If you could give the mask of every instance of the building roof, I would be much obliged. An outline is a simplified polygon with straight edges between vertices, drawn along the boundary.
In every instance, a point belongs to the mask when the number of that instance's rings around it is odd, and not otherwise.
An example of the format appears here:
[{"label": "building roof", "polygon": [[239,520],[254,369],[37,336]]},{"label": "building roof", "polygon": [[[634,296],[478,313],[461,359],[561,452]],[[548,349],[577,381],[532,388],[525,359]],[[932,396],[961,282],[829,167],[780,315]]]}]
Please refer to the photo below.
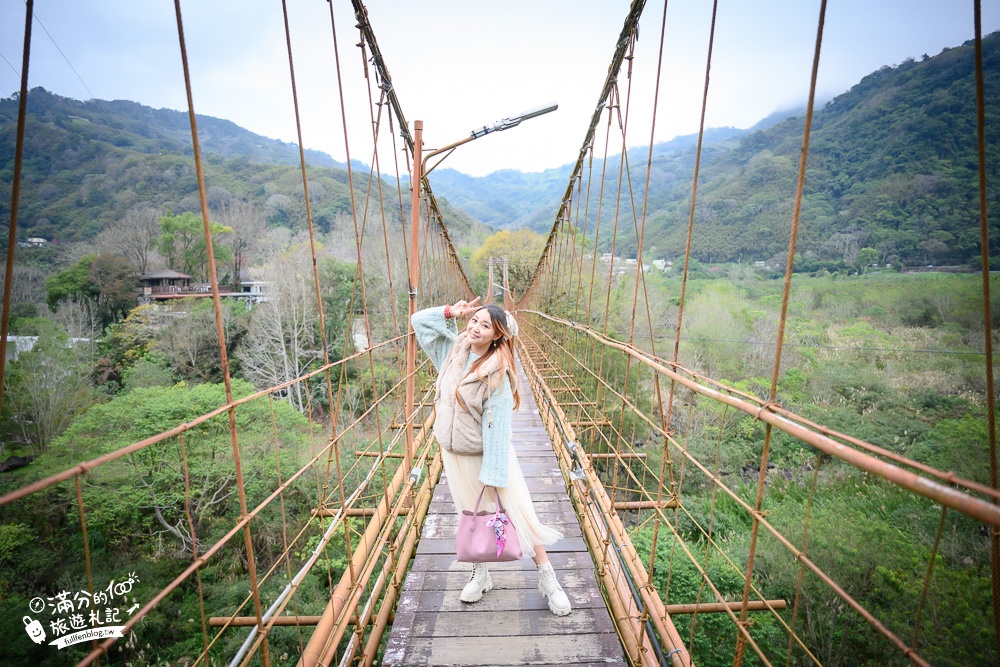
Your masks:
[{"label": "building roof", "polygon": [[167,279],[193,279],[192,276],[168,269],[164,269],[156,272],[148,273],[142,276],[140,280]]}]

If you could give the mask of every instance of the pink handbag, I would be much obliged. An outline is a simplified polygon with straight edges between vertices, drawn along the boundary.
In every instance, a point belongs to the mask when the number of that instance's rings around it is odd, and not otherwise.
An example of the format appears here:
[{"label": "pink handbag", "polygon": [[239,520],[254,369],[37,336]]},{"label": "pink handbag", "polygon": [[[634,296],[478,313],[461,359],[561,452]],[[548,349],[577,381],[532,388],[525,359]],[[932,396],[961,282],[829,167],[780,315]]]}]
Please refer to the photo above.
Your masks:
[{"label": "pink handbag", "polygon": [[519,560],[523,557],[517,533],[501,504],[496,488],[493,488],[497,508],[495,512],[478,511],[486,487],[484,486],[478,498],[473,513],[465,509],[460,516],[455,544],[458,561],[469,562],[502,562]]}]

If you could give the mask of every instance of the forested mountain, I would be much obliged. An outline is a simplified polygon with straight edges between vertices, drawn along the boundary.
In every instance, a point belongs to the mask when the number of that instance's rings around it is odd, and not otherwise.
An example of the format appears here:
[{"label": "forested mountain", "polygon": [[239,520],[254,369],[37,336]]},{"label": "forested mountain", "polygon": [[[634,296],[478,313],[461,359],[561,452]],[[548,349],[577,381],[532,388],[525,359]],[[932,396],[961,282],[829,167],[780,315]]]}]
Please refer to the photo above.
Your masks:
[{"label": "forested mountain", "polygon": [[[806,177],[799,247],[803,257],[821,260],[852,259],[861,247],[875,248],[881,261],[908,264],[958,264],[979,261],[979,225],[973,48],[970,43],[918,62],[912,60],[870,74],[848,92],[834,99],[815,114]],[[717,260],[766,259],[787,247],[804,120],[798,117],[746,137],[737,148],[704,169],[695,224],[700,227],[694,249],[696,255]],[[988,179],[995,184],[1000,172],[1000,33],[983,40],[985,81]],[[663,246],[682,247],[689,204],[688,193],[675,190],[653,217],[650,230]],[[999,199],[995,188],[988,192],[994,211]]]},{"label": "forested mountain", "polygon": [[[935,56],[880,69],[815,111],[798,246],[802,267],[853,263],[860,249],[871,248],[879,261],[902,265],[971,263],[978,259],[978,203],[973,48],[971,42]],[[178,211],[197,210],[197,186],[191,163],[186,113],[147,108],[131,102],[79,102],[36,89],[30,95],[20,227],[22,234],[66,241],[89,239],[131,207],[141,204]],[[801,112],[795,117],[777,114],[748,131],[725,128],[706,131],[695,223],[694,256],[704,261],[752,261],[778,258],[787,245],[791,221],[803,123]],[[305,224],[295,146],[254,135],[227,121],[204,117],[199,120],[211,207],[239,198],[259,204],[270,223],[295,227]],[[571,170],[568,165],[534,174],[505,170],[477,178],[442,168],[431,179],[440,198],[478,220],[497,227],[548,230]],[[647,250],[669,259],[681,255],[687,226],[696,137],[687,136],[654,146],[646,227]],[[350,207],[345,172],[328,155],[310,152],[314,221],[322,231]],[[991,184],[1000,174],[1000,33],[984,39],[988,172]],[[8,217],[17,100],[0,100],[0,217]],[[622,221],[615,247],[619,254],[635,254],[629,195],[625,192],[618,207]],[[648,148],[636,147],[627,152],[635,202],[642,202]],[[612,156],[605,169],[603,219],[616,208],[618,156]],[[601,158],[595,155],[590,198],[591,230],[598,211]],[[446,213],[460,233],[474,222],[445,203]],[[604,232],[597,246],[608,249],[611,236]],[[999,203],[995,187],[989,193],[990,202]]]},{"label": "forested mountain", "polygon": [[[898,264],[961,264],[979,261],[979,223],[973,46],[971,42],[935,56],[880,69],[814,113],[798,247],[804,263],[853,261],[860,248],[874,248],[880,261]],[[746,136],[737,147],[703,168],[698,193],[693,254],[704,261],[766,260],[781,253],[788,245],[804,119],[799,116]],[[665,191],[654,183],[646,235],[668,257],[682,253],[690,205],[690,181]],[[989,182],[995,185],[1000,172],[1000,34],[992,34],[983,43],[986,98],[987,165]],[[625,233],[624,252],[635,250],[634,234]],[[1000,200],[995,187],[987,192],[994,212]],[[996,257],[1000,242],[994,226],[992,254]],[[643,178],[633,166],[633,178]]]},{"label": "forested mountain", "polygon": [[[882,68],[866,77],[852,89],[817,108],[813,123],[798,246],[800,268],[853,265],[860,249],[872,248],[866,255],[895,265],[960,264],[979,262],[979,226],[973,49],[971,42],[930,57]],[[801,109],[797,114],[776,115],[748,131],[727,129],[706,131],[695,219],[694,256],[703,261],[748,261],[778,259],[788,243],[804,121]],[[530,226],[541,231],[550,227],[569,174],[569,166],[536,174],[501,172],[479,179],[445,171],[434,175],[440,193],[477,217],[498,226]],[[682,137],[654,147],[646,233],[647,250],[669,259],[682,255],[688,222],[696,137]],[[996,184],[1000,168],[1000,33],[984,38],[988,179]],[[619,206],[620,223],[615,252],[634,256],[636,248],[629,194],[624,191]],[[628,151],[631,180],[637,205],[644,189],[647,148],[635,148]],[[604,221],[616,208],[618,160],[609,157],[604,190]],[[600,172],[597,155],[591,183],[589,230],[596,219]],[[991,237],[994,257],[1000,249],[1000,236],[995,227]],[[993,186],[988,195],[994,211],[998,210],[998,190]],[[598,247],[610,250],[611,236],[603,232]]]},{"label": "forested mountain", "polygon": [[[127,101],[77,101],[36,88],[29,93],[18,231],[18,238],[39,237],[64,243],[91,239],[107,225],[135,207],[144,206],[177,213],[200,210],[187,113],[163,109],[157,110]],[[297,146],[257,135],[225,120],[198,115],[199,140],[203,152],[209,205],[214,211],[235,200],[251,202],[261,210],[270,224],[301,228],[306,224]],[[313,221],[319,231],[328,232],[338,214],[351,212],[346,167],[320,151],[307,151]],[[15,98],[0,99],[0,220],[8,221],[12,181],[18,103]],[[460,237],[471,226],[482,227],[460,212],[445,207],[443,212]],[[355,163],[355,199],[362,202],[368,185],[368,167]],[[8,235],[3,234],[0,243],[5,247]]]},{"label": "forested mountain", "polygon": [[[474,217],[492,226],[510,229],[525,227],[546,231],[565,191],[572,169],[571,164],[537,173],[525,173],[513,170],[501,170],[484,177],[473,177],[450,169],[436,170],[432,180],[438,194]],[[690,176],[693,160],[691,148],[697,144],[697,135],[687,135],[654,145],[653,160],[662,168],[661,179],[654,182],[659,189],[669,187]],[[706,129],[703,161],[709,161],[726,150],[736,147],[739,138],[749,131],[733,128]],[[628,163],[633,172],[641,164],[643,176],[648,152],[647,146],[628,149]],[[606,170],[608,181],[616,181],[621,154],[609,156]],[[595,159],[595,168],[600,174],[600,162]]]}]

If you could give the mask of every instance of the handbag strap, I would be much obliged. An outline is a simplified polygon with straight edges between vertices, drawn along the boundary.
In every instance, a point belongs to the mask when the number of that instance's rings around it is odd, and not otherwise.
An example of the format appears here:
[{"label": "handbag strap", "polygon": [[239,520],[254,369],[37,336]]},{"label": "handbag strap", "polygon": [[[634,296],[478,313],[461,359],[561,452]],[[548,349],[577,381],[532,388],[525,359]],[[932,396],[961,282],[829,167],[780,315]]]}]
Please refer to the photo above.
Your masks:
[{"label": "handbag strap", "polygon": [[[497,512],[506,514],[506,511],[502,504],[496,487],[491,487],[494,493]],[[478,515],[479,509],[483,494],[488,486],[484,485],[477,499],[473,513],[474,516]]]}]

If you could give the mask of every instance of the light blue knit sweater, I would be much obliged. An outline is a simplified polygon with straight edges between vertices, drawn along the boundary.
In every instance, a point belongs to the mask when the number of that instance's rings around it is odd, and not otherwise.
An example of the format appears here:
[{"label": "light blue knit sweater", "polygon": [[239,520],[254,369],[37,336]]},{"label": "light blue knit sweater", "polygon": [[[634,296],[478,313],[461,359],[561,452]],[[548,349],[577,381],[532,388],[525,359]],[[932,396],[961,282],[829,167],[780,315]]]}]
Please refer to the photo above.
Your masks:
[{"label": "light blue knit sweater", "polygon": [[[512,434],[513,395],[509,379],[505,374],[501,384],[489,397],[489,410],[484,410],[482,427],[483,435],[483,459],[479,479],[483,484],[502,488],[508,485],[509,450]],[[444,318],[444,307],[433,307],[416,312],[411,319],[418,342],[438,371],[451,350],[458,335],[457,326],[454,319]],[[479,357],[470,352],[467,369]]]}]

